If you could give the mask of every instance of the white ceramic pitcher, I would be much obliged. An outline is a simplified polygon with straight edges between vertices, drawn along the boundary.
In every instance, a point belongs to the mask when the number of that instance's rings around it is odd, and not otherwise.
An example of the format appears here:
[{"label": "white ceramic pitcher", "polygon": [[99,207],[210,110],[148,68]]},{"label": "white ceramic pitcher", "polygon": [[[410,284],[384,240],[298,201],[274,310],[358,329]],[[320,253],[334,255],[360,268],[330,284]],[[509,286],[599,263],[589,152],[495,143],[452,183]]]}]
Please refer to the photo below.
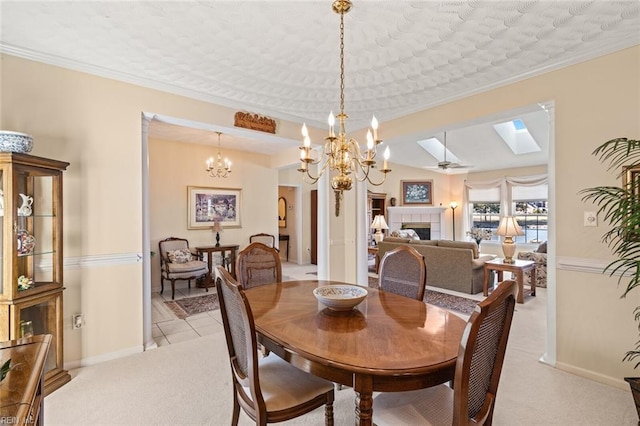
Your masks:
[{"label": "white ceramic pitcher", "polygon": [[33,213],[32,212],[33,197],[20,193],[19,195],[22,199],[22,204],[18,211],[19,215],[24,216],[29,216]]}]

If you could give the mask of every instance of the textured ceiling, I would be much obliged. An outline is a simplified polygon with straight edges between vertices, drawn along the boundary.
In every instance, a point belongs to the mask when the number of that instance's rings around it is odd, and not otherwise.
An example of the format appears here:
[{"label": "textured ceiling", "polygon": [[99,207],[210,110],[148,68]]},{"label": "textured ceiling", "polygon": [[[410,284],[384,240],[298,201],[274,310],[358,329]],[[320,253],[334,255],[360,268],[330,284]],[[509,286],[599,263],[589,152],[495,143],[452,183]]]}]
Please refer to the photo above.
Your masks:
[{"label": "textured ceiling", "polygon": [[[329,111],[339,110],[339,18],[331,9],[331,1],[298,1],[64,2],[1,2],[2,52],[147,86],[281,119],[323,126]],[[348,130],[365,127],[374,113],[381,122],[560,67],[640,44],[640,1],[630,1],[382,1],[354,0],[354,6],[345,18],[345,110],[349,115]],[[217,140],[206,134],[201,143]]]}]

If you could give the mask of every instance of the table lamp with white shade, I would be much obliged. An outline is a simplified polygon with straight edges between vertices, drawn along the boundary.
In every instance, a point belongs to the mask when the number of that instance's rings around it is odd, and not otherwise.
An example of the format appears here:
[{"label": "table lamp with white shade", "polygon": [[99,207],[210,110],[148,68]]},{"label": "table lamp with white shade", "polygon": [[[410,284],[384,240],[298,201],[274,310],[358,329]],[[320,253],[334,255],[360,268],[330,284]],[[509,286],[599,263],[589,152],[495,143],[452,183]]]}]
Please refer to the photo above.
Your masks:
[{"label": "table lamp with white shade", "polygon": [[382,232],[383,228],[385,230],[389,229],[387,224],[383,215],[376,215],[372,223],[371,228],[377,230],[374,236],[375,242],[376,240],[376,245],[380,243],[384,238],[384,234]]},{"label": "table lamp with white shade", "polygon": [[513,258],[516,250],[516,245],[513,239],[514,236],[521,236],[525,234],[517,222],[516,218],[511,216],[506,216],[501,219],[498,229],[496,231],[496,235],[504,237],[502,245],[502,249],[505,257],[504,258],[503,263],[511,264],[516,262]]}]

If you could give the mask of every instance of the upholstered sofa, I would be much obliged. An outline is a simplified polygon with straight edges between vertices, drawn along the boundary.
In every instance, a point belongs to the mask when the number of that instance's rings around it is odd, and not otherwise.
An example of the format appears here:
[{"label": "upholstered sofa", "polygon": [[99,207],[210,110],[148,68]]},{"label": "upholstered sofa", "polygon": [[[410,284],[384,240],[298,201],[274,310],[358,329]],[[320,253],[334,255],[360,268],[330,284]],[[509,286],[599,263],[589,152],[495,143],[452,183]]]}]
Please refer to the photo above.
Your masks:
[{"label": "upholstered sofa", "polygon": [[[446,240],[417,240],[410,238],[387,237],[378,244],[378,255],[381,260],[385,253],[399,246],[404,245],[414,248],[425,257],[427,268],[427,286],[431,286],[465,293],[474,294],[481,292],[483,288],[484,271],[483,266],[486,261],[493,259],[493,256],[478,256],[478,245],[474,242],[462,241],[458,242]],[[490,277],[490,281],[494,279],[493,270]]]},{"label": "upholstered sofa", "polygon": [[[536,287],[540,287],[547,288],[547,253],[546,251],[547,243],[543,242],[534,252],[519,252],[517,256],[519,260],[533,260],[536,264],[535,268],[536,276]],[[527,271],[524,275],[524,287],[529,286],[531,281],[531,273]]]}]

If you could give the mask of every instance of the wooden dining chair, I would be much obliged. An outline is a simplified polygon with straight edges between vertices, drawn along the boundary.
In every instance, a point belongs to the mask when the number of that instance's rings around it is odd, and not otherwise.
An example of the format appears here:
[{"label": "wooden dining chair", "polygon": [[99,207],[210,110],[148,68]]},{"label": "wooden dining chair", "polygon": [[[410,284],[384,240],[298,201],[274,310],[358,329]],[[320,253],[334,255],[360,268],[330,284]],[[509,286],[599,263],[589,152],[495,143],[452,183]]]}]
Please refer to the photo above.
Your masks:
[{"label": "wooden dining chair", "polygon": [[282,281],[282,267],[280,258],[278,252],[273,248],[259,242],[254,242],[249,245],[239,253],[236,262],[236,273],[239,282],[244,288],[248,288]]},{"label": "wooden dining chair", "polygon": [[486,299],[477,305],[466,326],[459,349],[454,380],[454,390],[445,384],[415,391],[392,393],[382,393],[374,399],[374,420],[377,426],[405,424],[436,425],[491,425],[497,392],[516,301],[517,287],[515,281],[509,280],[500,283],[497,289]]},{"label": "wooden dining chair", "polygon": [[379,289],[419,300],[423,300],[426,285],[427,275],[427,270],[424,256],[411,247],[405,246],[400,246],[386,253],[380,261],[378,274],[379,278],[378,281]]},{"label": "wooden dining chair", "polygon": [[258,425],[285,421],[298,417],[325,405],[325,425],[333,425],[333,413],[334,387],[333,383],[304,372],[288,363],[278,356],[271,356],[263,358],[258,356],[255,325],[250,305],[242,288],[225,269],[219,266],[216,270],[216,286],[232,372],[233,390],[233,410],[232,425],[238,425],[240,408]]},{"label": "wooden dining chair", "polygon": [[249,242],[252,243],[256,242],[260,242],[268,246],[274,248],[279,253],[279,249],[276,245],[276,238],[274,235],[265,233],[257,233],[259,234],[254,234],[249,237]]}]

